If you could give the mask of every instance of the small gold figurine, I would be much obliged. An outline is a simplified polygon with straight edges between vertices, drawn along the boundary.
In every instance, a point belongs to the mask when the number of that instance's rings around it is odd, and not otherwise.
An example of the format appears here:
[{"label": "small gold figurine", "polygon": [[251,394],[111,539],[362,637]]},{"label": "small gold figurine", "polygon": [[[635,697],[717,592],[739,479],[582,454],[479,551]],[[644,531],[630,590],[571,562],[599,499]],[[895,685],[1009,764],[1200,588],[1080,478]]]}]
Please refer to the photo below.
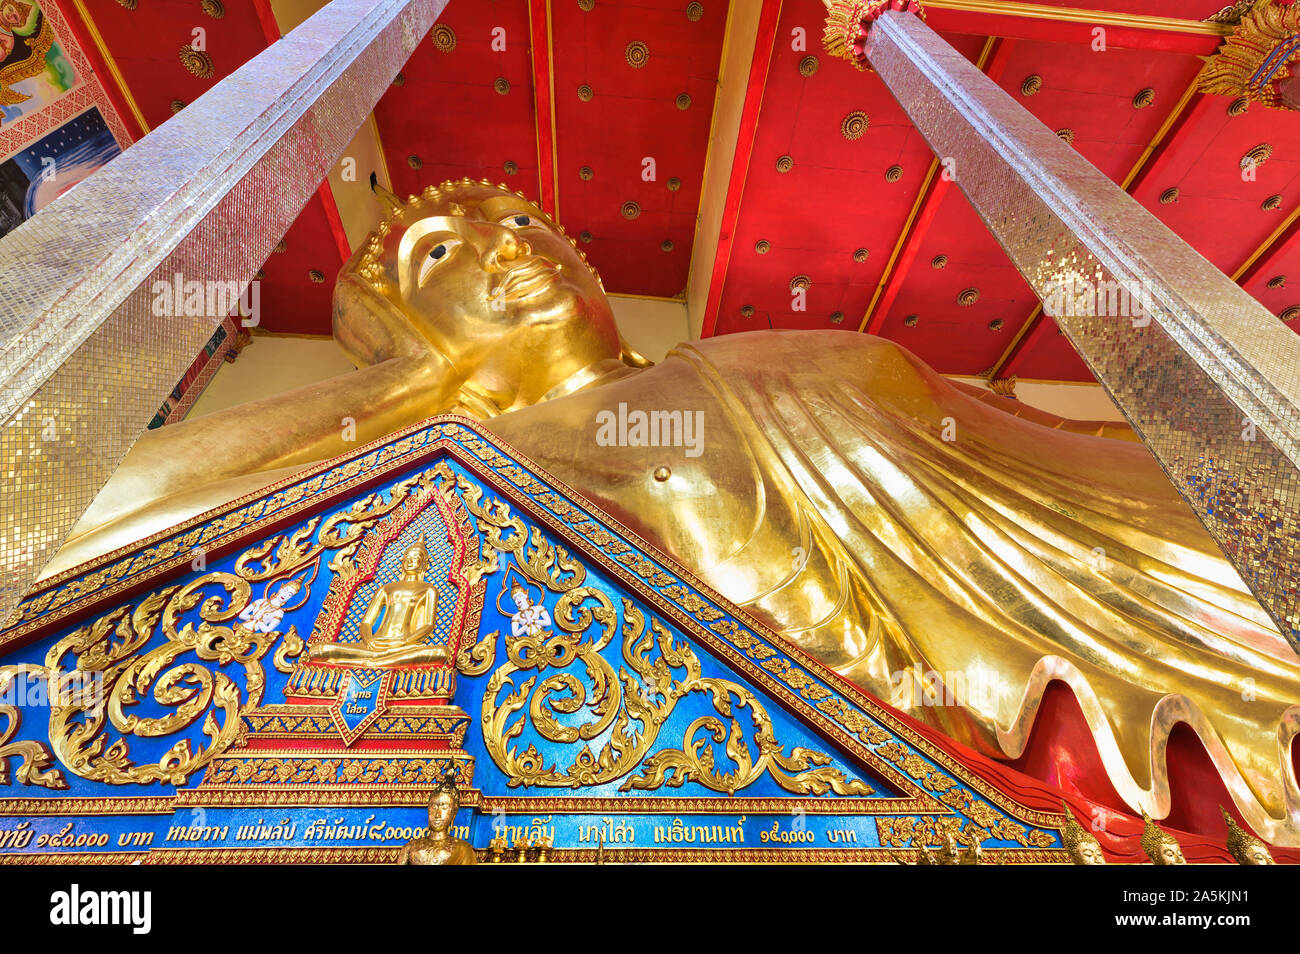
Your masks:
[{"label": "small gold figurine", "polygon": [[1179,845],[1172,835],[1158,827],[1145,811],[1143,815],[1145,827],[1141,840],[1141,846],[1153,865],[1185,865],[1186,861]]},{"label": "small gold figurine", "polygon": [[504,863],[504,856],[508,846],[506,835],[502,833],[493,838],[489,845],[489,849],[491,853],[491,861],[494,863]]},{"label": "small gold figurine", "polygon": [[1221,805],[1220,810],[1227,825],[1229,834],[1226,845],[1229,851],[1240,865],[1272,865],[1276,864],[1266,844],[1243,829]]},{"label": "small gold figurine", "polygon": [[[446,663],[450,659],[444,646],[425,642],[437,625],[438,590],[424,579],[431,561],[423,535],[404,552],[401,560],[402,576],[400,580],[385,584],[376,591],[360,624],[360,639],[351,643],[324,643],[311,648],[310,661],[340,664],[373,669],[398,665]],[[375,630],[381,611],[384,617]]]},{"label": "small gold figurine", "polygon": [[955,833],[950,831],[945,834],[944,842],[940,847],[933,849],[923,846],[919,847],[916,864],[924,866],[945,865],[977,865],[983,863],[982,844],[978,841],[963,849],[959,849]]},{"label": "small gold figurine", "polygon": [[474,852],[469,844],[452,836],[450,830],[455,820],[460,802],[454,772],[448,772],[434,789],[428,805],[428,835],[408,842],[402,848],[397,863],[401,865],[468,865],[477,863]]},{"label": "small gold figurine", "polygon": [[1098,839],[1086,828],[1077,821],[1066,803],[1062,799],[1062,806],[1066,821],[1063,831],[1063,843],[1068,852],[1072,863],[1079,865],[1106,865],[1106,861]]}]

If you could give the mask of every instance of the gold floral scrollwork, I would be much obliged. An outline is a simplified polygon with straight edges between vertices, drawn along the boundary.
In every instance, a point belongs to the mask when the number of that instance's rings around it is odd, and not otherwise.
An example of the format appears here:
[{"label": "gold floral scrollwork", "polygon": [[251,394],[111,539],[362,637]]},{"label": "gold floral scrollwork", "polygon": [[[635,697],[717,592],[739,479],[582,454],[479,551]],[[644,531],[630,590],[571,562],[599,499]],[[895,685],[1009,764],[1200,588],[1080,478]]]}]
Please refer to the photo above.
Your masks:
[{"label": "gold floral scrollwork", "polygon": [[[627,779],[620,790],[653,789],[695,781],[713,790],[733,795],[767,774],[784,790],[798,794],[867,795],[873,791],[864,782],[846,778],[825,754],[796,746],[788,755],[775,738],[768,713],[749,690],[732,681],[702,676],[700,661],[688,644],[678,642],[656,617],[647,618],[632,602],[623,599],[622,663],[618,670],[601,654],[615,636],[619,616],[602,590],[577,586],[560,597],[553,617],[560,632],[505,638],[507,660],[494,671],[485,689],[481,718],[486,749],[514,786],[587,787],[615,781],[641,765],[643,774]],[[716,712],[695,719],[686,730],[681,749],[664,749],[647,758],[663,726],[681,699],[693,692],[708,696]],[[541,738],[555,744],[580,746],[566,770],[550,764],[533,743],[522,752],[512,745],[529,723]],[[726,771],[715,764],[708,738],[698,738],[702,730],[716,742],[725,742],[725,752],[736,768]],[[749,739],[736,716],[740,710],[748,710],[753,734]],[[586,711],[590,720],[576,724],[559,719]],[[591,740],[607,738],[597,754],[591,750]],[[516,686],[512,675],[533,672]]]}]

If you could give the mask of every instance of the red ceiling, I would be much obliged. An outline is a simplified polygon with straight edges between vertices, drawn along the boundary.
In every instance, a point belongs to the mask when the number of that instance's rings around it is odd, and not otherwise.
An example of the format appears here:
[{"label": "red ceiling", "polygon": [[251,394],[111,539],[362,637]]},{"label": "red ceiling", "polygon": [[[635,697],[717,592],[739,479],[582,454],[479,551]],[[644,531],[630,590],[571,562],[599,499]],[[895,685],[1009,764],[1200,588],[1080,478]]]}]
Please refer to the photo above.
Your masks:
[{"label": "red ceiling", "polygon": [[[715,271],[716,334],[770,327],[812,328],[864,326],[903,343],[945,373],[977,374],[992,368],[1028,379],[1091,380],[1089,373],[956,188],[926,180],[932,154],[877,77],[830,58],[819,47],[825,8],[819,0],[765,0],[776,16],[774,41],[761,48],[752,137],[738,150],[733,227],[724,228],[722,266]],[[456,32],[456,48],[444,54],[426,37],[375,111],[394,190],[403,195],[460,175],[503,181],[552,207],[572,234],[591,233],[585,249],[613,292],[673,298],[687,286],[728,14],[727,0],[704,0],[700,19],[687,19],[685,0],[596,1],[588,12],[575,0],[451,0],[440,22]],[[1216,266],[1240,279],[1274,313],[1300,303],[1300,244],[1292,229],[1272,237],[1300,201],[1300,115],[1253,106],[1244,116],[1228,117],[1227,98],[1196,95],[1160,138],[1160,132],[1218,38],[1108,24],[1108,50],[1094,52],[1090,18],[1074,23],[989,13],[932,9],[928,22],[972,61],[984,56],[985,70],[1051,129],[1072,129],[1075,149],[1118,182],[1139,168],[1129,191]],[[191,100],[266,45],[267,0],[227,0],[220,21],[199,14],[197,0],[150,0],[129,11],[113,0],[84,0],[149,125],[168,119],[171,99]],[[342,258],[336,217],[326,188],[311,203],[264,270],[263,308],[270,330],[328,333],[331,283]],[[1093,10],[1187,19],[1207,18],[1223,0],[1089,0]],[[217,74],[203,81],[184,71],[177,54],[195,26],[204,26]],[[1273,148],[1253,182],[1242,182],[1239,160],[1261,142]],[[852,142],[840,134],[843,119],[857,109],[870,117],[866,133]],[[807,311],[793,311],[790,282],[808,276]],[[630,66],[626,50],[634,40],[649,50],[643,67]],[[1042,76],[1041,91],[1025,97],[1020,86],[1030,73]],[[1133,96],[1146,87],[1154,91],[1153,105],[1134,109]],[[798,65],[808,54],[818,57],[817,72],[804,77]],[[641,178],[644,158],[656,160],[655,181]],[[493,29],[505,29],[505,50],[493,49]],[[967,289],[979,290],[973,305],[956,302]],[[733,170],[722,168],[715,187],[725,189]],[[1281,208],[1267,212],[1260,204],[1277,194]],[[804,30],[807,48],[795,49],[795,28]],[[776,170],[783,154],[794,159],[789,173]],[[594,91],[589,103],[577,97],[583,83]],[[902,167],[901,179],[886,181],[891,166]],[[623,215],[629,201],[641,209],[633,219]],[[680,93],[691,96],[688,110],[675,104]],[[1162,203],[1160,197],[1176,187],[1177,201]],[[553,58],[542,46],[549,32]]]}]

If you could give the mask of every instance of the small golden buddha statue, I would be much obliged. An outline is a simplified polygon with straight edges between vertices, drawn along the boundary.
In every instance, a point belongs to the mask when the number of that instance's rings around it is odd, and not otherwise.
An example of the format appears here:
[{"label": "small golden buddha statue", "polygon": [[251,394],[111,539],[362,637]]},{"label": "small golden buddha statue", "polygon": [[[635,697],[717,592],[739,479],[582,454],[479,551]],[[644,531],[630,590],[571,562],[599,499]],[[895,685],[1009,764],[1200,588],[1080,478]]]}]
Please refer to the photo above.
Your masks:
[{"label": "small golden buddha statue", "polygon": [[[943,843],[934,849],[922,845],[918,850],[916,866],[959,866],[983,864],[983,855],[982,844],[978,841],[964,848],[959,847],[955,833],[949,830],[944,836]],[[897,862],[907,864],[902,859],[895,855]]]},{"label": "small golden buddha statue", "polygon": [[1065,825],[1063,829],[1063,843],[1073,864],[1080,865],[1103,865],[1107,863],[1099,841],[1092,832],[1078,822],[1066,803],[1062,800],[1062,806],[1065,817]]},{"label": "small golden buddha statue", "polygon": [[397,861],[398,865],[469,865],[477,863],[475,853],[468,843],[453,836],[450,831],[460,806],[460,801],[454,773],[448,772],[434,789],[428,805],[428,835],[407,842],[402,848]]},{"label": "small golden buddha statue", "polygon": [[366,668],[447,663],[450,657],[444,646],[426,641],[437,627],[438,591],[424,579],[431,562],[423,535],[401,556],[402,578],[396,582],[385,584],[374,593],[361,622],[358,641],[317,644],[312,647],[308,661]]},{"label": "small golden buddha statue", "polygon": [[1220,811],[1227,825],[1229,834],[1226,844],[1229,851],[1237,862],[1242,865],[1272,865],[1276,864],[1267,845],[1262,841],[1244,830],[1221,805]]},{"label": "small golden buddha statue", "polygon": [[[153,430],[142,436],[44,574],[59,572],[266,486],[302,468],[450,410],[470,417],[790,642],[864,689],[989,757],[1016,759],[1025,751],[1047,685],[1063,682],[1079,699],[1110,782],[1133,810],[1167,811],[1172,801],[1164,753],[1175,724],[1188,724],[1212,751],[1226,788],[1251,828],[1274,844],[1300,844],[1300,795],[1288,758],[1300,689],[1300,661],[1144,446],[953,383],[891,340],[844,331],[763,331],[682,343],[655,367],[622,342],[600,279],[562,229],[522,195],[487,183],[460,179],[399,202],[339,273],[334,300],[334,338],[358,370],[326,382]],[[702,422],[686,447],[671,440],[600,442],[600,420],[622,407]],[[909,695],[915,677],[931,671],[953,676],[954,705],[924,705]],[[411,635],[386,623],[382,657]],[[339,435],[343,416],[356,420],[355,442]],[[251,424],[262,440],[234,442]]]},{"label": "small golden buddha statue", "polygon": [[1187,864],[1179,844],[1173,836],[1156,825],[1145,811],[1143,817],[1145,826],[1140,844],[1153,865],[1183,865]]}]

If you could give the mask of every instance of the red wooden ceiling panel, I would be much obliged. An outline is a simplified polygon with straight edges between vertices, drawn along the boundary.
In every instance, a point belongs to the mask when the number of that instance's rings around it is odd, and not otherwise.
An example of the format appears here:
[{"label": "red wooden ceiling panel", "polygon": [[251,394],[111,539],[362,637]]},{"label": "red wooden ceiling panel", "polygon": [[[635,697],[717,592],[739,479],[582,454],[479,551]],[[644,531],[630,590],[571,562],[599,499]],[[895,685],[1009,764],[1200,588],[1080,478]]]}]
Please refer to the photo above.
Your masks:
[{"label": "red wooden ceiling panel", "polygon": [[[677,0],[642,0],[634,4],[599,2],[588,12],[571,0],[552,4],[556,113],[559,216],[571,233],[590,233],[592,240],[582,246],[612,292],[677,297],[687,285],[728,9],[726,0],[706,0],[701,18],[692,22],[686,15],[686,4]],[[633,67],[628,50],[632,43],[643,44],[647,54],[641,66]],[[622,212],[629,201],[639,207],[639,215],[629,219]],[[593,91],[589,102],[579,99],[578,88],[585,85]],[[646,159],[654,160],[653,181],[644,177]],[[689,108],[678,108],[680,94],[690,96]],[[589,181],[579,177],[584,166],[593,172]],[[676,192],[669,188],[670,178],[681,182]]]},{"label": "red wooden ceiling panel", "polygon": [[[376,106],[375,116],[394,192],[404,198],[443,181],[467,176],[507,184],[535,201],[539,200],[538,159],[527,0],[477,0],[473,3],[449,2],[437,25],[453,30],[456,45],[448,52],[440,52],[430,35],[423,38],[402,70],[403,85],[390,87]],[[504,50],[493,49],[494,29],[504,30]],[[494,86],[500,78],[510,85],[503,95]],[[518,170],[513,176],[506,172],[506,162],[513,162]]]}]

